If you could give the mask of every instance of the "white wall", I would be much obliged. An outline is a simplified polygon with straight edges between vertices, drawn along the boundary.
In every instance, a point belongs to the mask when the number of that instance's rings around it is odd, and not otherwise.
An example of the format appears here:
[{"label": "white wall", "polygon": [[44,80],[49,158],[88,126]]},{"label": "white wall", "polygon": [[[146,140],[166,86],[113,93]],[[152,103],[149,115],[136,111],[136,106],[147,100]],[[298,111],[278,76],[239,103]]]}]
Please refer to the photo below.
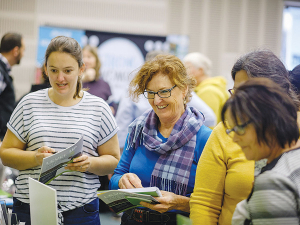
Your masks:
[{"label": "white wall", "polygon": [[230,70],[238,56],[258,47],[265,47],[271,49],[278,55],[280,54],[282,15],[284,4],[283,0],[50,0],[0,0],[0,36],[9,31],[15,31],[23,34],[26,45],[25,55],[20,65],[13,67],[12,73],[15,81],[17,99],[29,91],[31,83],[34,83],[35,71],[35,62],[37,49],[38,29],[39,25],[47,25],[103,31],[152,35],[182,34],[190,36],[190,52],[199,51],[210,57],[214,64],[213,74],[225,76],[230,83]]}]

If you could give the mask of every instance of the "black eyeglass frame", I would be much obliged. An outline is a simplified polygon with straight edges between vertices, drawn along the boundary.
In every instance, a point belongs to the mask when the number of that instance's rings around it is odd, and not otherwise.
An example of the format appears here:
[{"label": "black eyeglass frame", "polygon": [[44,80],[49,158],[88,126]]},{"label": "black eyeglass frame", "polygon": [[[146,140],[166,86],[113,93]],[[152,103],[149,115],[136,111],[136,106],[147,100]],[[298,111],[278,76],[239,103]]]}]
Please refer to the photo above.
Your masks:
[{"label": "black eyeglass frame", "polygon": [[[232,131],[234,131],[237,135],[241,136],[245,134],[245,127],[251,123],[252,121],[250,120],[245,123],[240,125],[238,125],[235,126],[231,129],[226,129],[226,132],[229,136]],[[239,132],[239,129],[242,129],[242,133]]]},{"label": "black eyeglass frame", "polygon": [[[146,99],[153,99],[155,98],[155,94],[156,94],[161,98],[167,98],[171,97],[171,91],[178,85],[174,85],[174,86],[168,89],[161,90],[157,92],[150,91],[146,91],[146,89],[143,94]],[[158,93],[166,92],[164,91],[168,91],[169,95],[168,97],[163,97]],[[150,93],[153,94],[153,98],[148,98],[146,93]]]}]

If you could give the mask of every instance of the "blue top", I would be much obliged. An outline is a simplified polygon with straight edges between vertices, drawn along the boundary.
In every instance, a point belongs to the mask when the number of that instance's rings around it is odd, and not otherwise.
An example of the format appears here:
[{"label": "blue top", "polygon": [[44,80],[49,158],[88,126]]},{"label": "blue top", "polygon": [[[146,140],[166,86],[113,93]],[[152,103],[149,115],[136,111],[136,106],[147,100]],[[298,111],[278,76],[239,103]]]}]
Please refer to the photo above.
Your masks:
[{"label": "blue top", "polygon": [[[110,180],[109,189],[119,189],[118,183],[121,176],[127,173],[133,173],[137,175],[141,180],[143,187],[149,187],[152,172],[157,161],[160,156],[158,153],[149,151],[144,145],[140,145],[135,151],[131,147],[129,150],[125,150],[127,146],[127,140],[126,142],[123,153],[117,167],[114,172],[114,174]],[[189,179],[187,190],[187,196],[189,197],[192,192],[193,192],[195,180],[196,169],[200,156],[207,141],[212,131],[212,130],[204,125],[202,125],[197,134],[196,144],[194,153],[194,157]],[[164,143],[168,140],[165,138],[158,132],[158,137],[162,139]]]}]

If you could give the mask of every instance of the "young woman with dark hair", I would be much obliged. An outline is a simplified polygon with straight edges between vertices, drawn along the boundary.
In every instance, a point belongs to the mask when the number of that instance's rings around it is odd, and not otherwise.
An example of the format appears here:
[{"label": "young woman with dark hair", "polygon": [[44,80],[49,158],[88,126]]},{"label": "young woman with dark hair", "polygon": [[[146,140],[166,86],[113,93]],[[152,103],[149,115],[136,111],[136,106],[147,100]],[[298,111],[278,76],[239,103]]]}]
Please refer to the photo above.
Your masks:
[{"label": "young woman with dark hair", "polygon": [[30,225],[30,217],[28,177],[38,179],[44,158],[51,155],[56,151],[60,151],[70,146],[83,136],[83,155],[76,158],[64,168],[72,171],[61,175],[47,185],[57,190],[58,209],[60,224],[100,224],[99,213],[99,200],[96,193],[100,185],[98,176],[103,176],[113,172],[119,160],[120,155],[117,134],[118,128],[110,109],[105,101],[82,90],[81,77],[85,67],[82,58],[81,48],[77,41],[72,38],[61,36],[52,39],[46,51],[44,69],[52,87],[27,94],[20,102],[14,111],[8,123],[8,129],[0,149],[0,156],[4,165],[20,170],[20,173],[16,180],[16,191],[14,195],[13,211],[17,214],[18,220]]}]

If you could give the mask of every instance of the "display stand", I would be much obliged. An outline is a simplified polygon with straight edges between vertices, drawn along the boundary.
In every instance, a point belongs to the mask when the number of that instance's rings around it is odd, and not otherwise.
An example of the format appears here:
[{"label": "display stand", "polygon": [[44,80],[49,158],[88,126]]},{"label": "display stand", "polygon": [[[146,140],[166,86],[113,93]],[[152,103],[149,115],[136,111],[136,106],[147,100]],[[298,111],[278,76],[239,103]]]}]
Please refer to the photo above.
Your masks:
[{"label": "display stand", "polygon": [[34,225],[58,225],[57,197],[56,190],[38,181],[31,178],[27,178],[29,179],[29,190],[30,206],[31,224]]}]

